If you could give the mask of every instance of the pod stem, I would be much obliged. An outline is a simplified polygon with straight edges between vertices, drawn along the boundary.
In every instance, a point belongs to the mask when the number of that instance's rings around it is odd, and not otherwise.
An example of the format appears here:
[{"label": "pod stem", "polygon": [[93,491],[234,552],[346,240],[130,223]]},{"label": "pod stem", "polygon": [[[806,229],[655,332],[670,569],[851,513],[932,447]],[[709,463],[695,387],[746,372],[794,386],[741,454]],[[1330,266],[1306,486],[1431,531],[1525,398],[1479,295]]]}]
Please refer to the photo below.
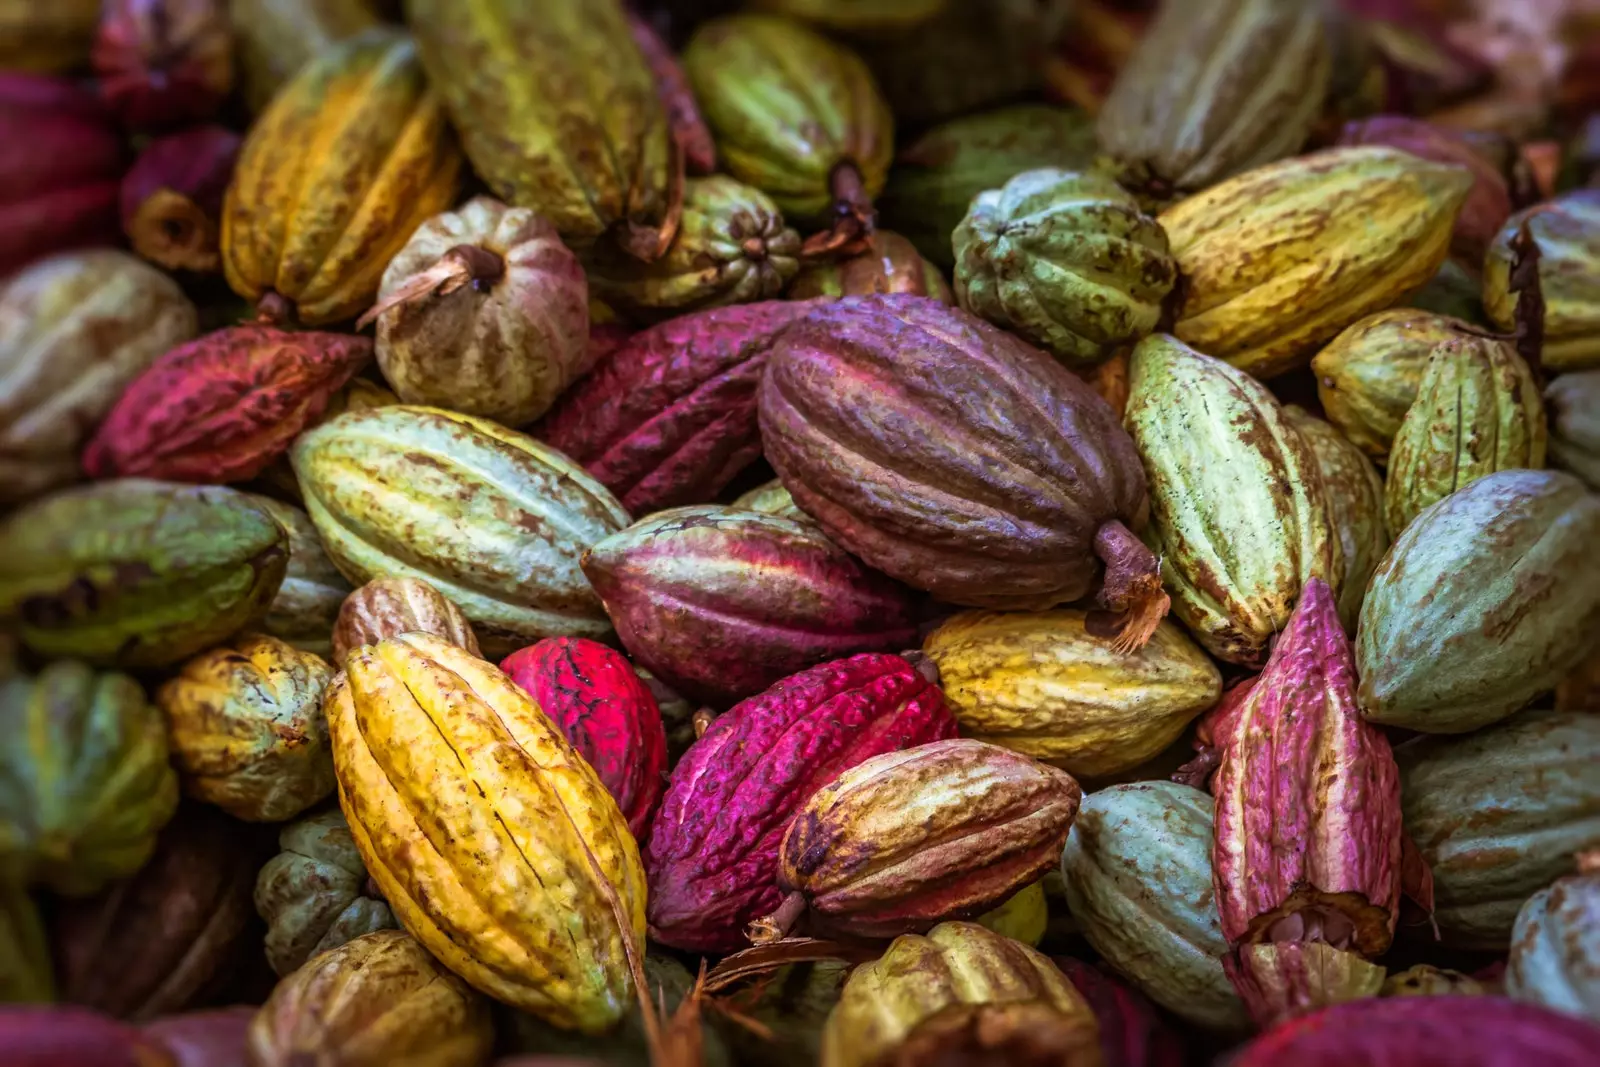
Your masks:
[{"label": "pod stem", "polygon": [[1097,531],[1094,541],[1095,552],[1107,567],[1097,603],[1114,619],[1095,619],[1090,627],[1091,632],[1115,638],[1113,648],[1121,654],[1132,654],[1147,644],[1170,608],[1170,598],[1162,587],[1159,561],[1135,534],[1118,520],[1104,523]]},{"label": "pod stem", "polygon": [[767,944],[784,939],[804,913],[807,907],[804,894],[797,890],[789,893],[776,911],[749,924],[746,933],[751,942],[757,945]]},{"label": "pod stem", "polygon": [[683,146],[675,136],[669,139],[670,163],[670,179],[667,211],[658,226],[644,226],[630,219],[626,220],[617,239],[622,250],[635,258],[647,263],[653,262],[667,253],[676,238],[682,218],[685,180],[685,159]]},{"label": "pod stem", "polygon": [[800,250],[803,258],[814,258],[835,255],[855,255],[868,250],[869,240],[875,231],[876,213],[860,172],[853,162],[845,161],[835,167],[830,177],[830,190],[834,199],[833,208],[834,222],[831,228],[808,238]]},{"label": "pod stem", "polygon": [[357,320],[356,329],[364,329],[386,311],[404,304],[416,303],[433,294],[447,295],[468,284],[491,285],[505,275],[505,262],[501,256],[475,244],[459,244],[446,251],[432,267],[415,275],[367,311]]},{"label": "pod stem", "polygon": [[274,326],[291,326],[295,319],[295,312],[293,303],[276,290],[267,289],[258,300],[256,306],[257,311],[256,322]]}]

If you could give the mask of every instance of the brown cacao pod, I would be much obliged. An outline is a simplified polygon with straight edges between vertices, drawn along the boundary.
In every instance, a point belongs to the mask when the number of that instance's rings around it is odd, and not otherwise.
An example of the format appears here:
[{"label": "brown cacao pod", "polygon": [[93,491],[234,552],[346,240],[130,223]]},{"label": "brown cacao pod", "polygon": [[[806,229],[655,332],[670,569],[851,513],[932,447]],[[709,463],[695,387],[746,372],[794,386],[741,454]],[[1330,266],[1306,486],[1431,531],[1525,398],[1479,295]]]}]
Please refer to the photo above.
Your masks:
[{"label": "brown cacao pod", "polygon": [[348,595],[339,610],[332,637],[334,663],[342,669],[351,651],[406,632],[420,631],[435,634],[461,647],[474,656],[481,656],[481,650],[471,624],[457,606],[429,583],[417,578],[384,578],[370,581]]}]

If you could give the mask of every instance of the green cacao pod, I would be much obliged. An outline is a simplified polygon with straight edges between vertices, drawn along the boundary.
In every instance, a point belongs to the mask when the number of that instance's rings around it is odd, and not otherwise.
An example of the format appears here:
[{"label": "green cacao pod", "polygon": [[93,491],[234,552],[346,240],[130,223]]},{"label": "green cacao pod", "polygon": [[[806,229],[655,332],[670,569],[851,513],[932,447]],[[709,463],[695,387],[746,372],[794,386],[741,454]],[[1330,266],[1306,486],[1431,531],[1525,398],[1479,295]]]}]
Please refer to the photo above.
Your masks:
[{"label": "green cacao pod", "polygon": [[288,536],[272,516],[243,493],[223,487],[182,485],[138,479],[123,479],[70,489],[27,505],[0,523],[0,617],[15,617],[22,642],[42,656],[79,658],[97,664],[144,668],[173,664],[231,635],[267,609],[284,578],[288,555]]},{"label": "green cacao pod", "polygon": [[800,521],[812,521],[795,504],[792,496],[779,480],[775,479],[747,492],[736,498],[731,507],[735,509],[760,512]]},{"label": "green cacao pod", "polygon": [[1430,733],[1459,733],[1477,729],[1510,715],[1554,687],[1584,659],[1600,619],[1600,500],[1577,479],[1561,472],[1511,470],[1488,475],[1424,510],[1398,537],[1371,580],[1356,636],[1359,705],[1368,720]]},{"label": "green cacao pod", "polygon": [[1272,394],[1246,372],[1200,353],[1168,335],[1152,335],[1134,349],[1125,422],[1144,463],[1152,505],[1151,546],[1162,559],[1163,577],[1176,613],[1206,649],[1224,661],[1253,666],[1264,663],[1270,641],[1286,624],[1305,581],[1322,576],[1338,594],[1344,571],[1341,543],[1334,529],[1316,456]]},{"label": "green cacao pod", "polygon": [[1544,396],[1549,408],[1549,456],[1554,464],[1578,476],[1593,489],[1600,490],[1600,370],[1560,376],[1547,385]]},{"label": "green cacao pod", "polygon": [[[1483,300],[1491,321],[1502,330],[1532,329],[1541,340],[1540,359],[1547,369],[1556,372],[1600,367],[1600,189],[1577,189],[1512,215],[1491,245],[1483,268]],[[1530,253],[1536,253],[1535,281],[1527,291],[1512,291],[1513,276]],[[1532,250],[1520,249],[1520,235],[1525,228],[1531,240]]]},{"label": "green cacao pod", "polygon": [[557,635],[603,637],[611,631],[603,606],[579,568],[580,557],[592,544],[628,525],[628,515],[604,487],[556,450],[489,421],[433,408],[400,405],[348,412],[305,433],[297,441],[290,456],[312,519],[331,559],[352,583],[363,584],[378,577],[407,577],[425,580],[459,607],[473,624],[484,653],[497,658],[543,637]]},{"label": "green cacao pod", "polygon": [[1578,856],[1579,872],[1559,879],[1531,897],[1518,911],[1505,978],[1507,995],[1600,1021],[1600,926],[1600,852],[1590,851]]},{"label": "green cacao pod", "polygon": [[342,602],[352,589],[324,552],[320,538],[308,515],[302,509],[263,495],[249,494],[250,500],[268,512],[284,529],[288,537],[288,559],[285,576],[260,625],[261,632],[326,659],[332,656],[331,634]]},{"label": "green cacao pod", "polygon": [[50,947],[35,901],[26,887],[0,878],[0,1005],[16,1003],[51,1003],[55,998]]},{"label": "green cacao pod", "polygon": [[1432,278],[1411,296],[1406,303],[1408,307],[1458,319],[1478,327],[1487,327],[1489,323],[1481,298],[1481,280],[1475,272],[1470,272],[1453,258],[1447,258]]},{"label": "green cacao pod", "polygon": [[167,728],[137,682],[120,673],[98,672],[81,663],[64,660],[50,664],[37,677],[15,676],[0,683],[0,735],[9,739],[0,752],[0,881],[45,885],[66,896],[86,896],[138,870],[152,854],[157,834],[177,810],[178,782],[168,762]]},{"label": "green cacao pod", "polygon": [[1324,483],[1330,519],[1341,544],[1344,568],[1342,589],[1338,601],[1339,616],[1348,634],[1354,635],[1367,584],[1391,542],[1383,517],[1384,483],[1373,464],[1337,427],[1292,404],[1285,409],[1291,424],[1300,431],[1314,454]]},{"label": "green cacao pod", "polygon": [[1085,937],[1108,964],[1153,1000],[1187,1021],[1211,1030],[1241,1031],[1250,1025],[1244,1006],[1224,974],[1220,957],[1228,951],[1214,895],[1211,854],[1213,833],[1212,798],[1198,789],[1161,780],[1111,786],[1085,797],[1060,862],[1070,908]]},{"label": "green cacao pod", "polygon": [[1532,711],[1468,736],[1424,738],[1398,747],[1404,825],[1432,871],[1436,919],[1447,946],[1503,951],[1509,946],[1517,913],[1534,893],[1575,869],[1575,854],[1600,846],[1600,776],[1593,772],[1600,760],[1600,715],[1581,712]]},{"label": "green cacao pod", "polygon": [[1067,364],[1096,363],[1151,332],[1161,316],[1163,302],[1177,279],[1177,267],[1160,224],[1140,211],[1137,202],[1111,179],[1100,174],[1043,169],[1020,172],[999,189],[978,193],[952,238],[956,259],[953,288],[961,306],[1045,349]]},{"label": "green cacao pod", "polygon": [[1540,469],[1544,467],[1547,431],[1543,400],[1532,372],[1510,343],[1486,338],[1464,338],[1435,345],[1418,387],[1418,395],[1403,420],[1390,449],[1385,490],[1385,523],[1397,536],[1424,508],[1492,472],[1511,469]]}]

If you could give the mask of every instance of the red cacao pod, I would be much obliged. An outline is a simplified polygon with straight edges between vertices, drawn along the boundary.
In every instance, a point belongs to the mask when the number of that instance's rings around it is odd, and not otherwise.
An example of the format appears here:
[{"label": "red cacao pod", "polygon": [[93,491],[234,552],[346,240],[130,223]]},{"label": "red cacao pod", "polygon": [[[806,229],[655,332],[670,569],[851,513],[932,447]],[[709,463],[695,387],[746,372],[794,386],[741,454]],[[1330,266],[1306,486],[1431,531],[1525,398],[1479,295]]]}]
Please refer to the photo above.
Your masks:
[{"label": "red cacao pod", "polygon": [[1184,1067],[1184,1045],[1142,994],[1094,965],[1069,957],[1053,957],[1054,961],[1089,1004],[1098,1023],[1104,1067]]},{"label": "red cacao pod", "polygon": [[0,277],[48,253],[95,244],[117,243],[117,188],[124,168],[123,145],[109,113],[93,95],[67,79],[4,72],[0,77],[0,143],[8,147],[0,156]]},{"label": "red cacao pod", "polygon": [[175,1067],[176,1061],[166,1047],[139,1030],[80,1007],[28,1007],[0,1006],[0,1061],[7,1067]]},{"label": "red cacao pod", "polygon": [[555,636],[513,653],[502,661],[499,667],[528,693],[596,772],[619,806],[636,839],[642,839],[666,784],[666,739],[662,719],[650,689],[621,654],[594,640]]},{"label": "red cacao pod", "polygon": [[211,273],[220,270],[220,211],[241,143],[239,135],[218,125],[198,126],[150,141],[123,179],[120,191],[120,211],[123,230],[140,256],[169,269]]},{"label": "red cacao pod", "polygon": [[789,821],[814,792],[843,771],[877,755],[956,736],[956,724],[941,691],[900,655],[864,653],[797,673],[717,718],[674,768],[643,855],[650,889],[647,914],[655,941],[689,951],[730,952],[746,946],[745,929],[750,922],[775,910],[784,898],[775,881],[779,848]]},{"label": "red cacao pod", "polygon": [[683,70],[668,44],[648,21],[631,11],[628,17],[633,38],[654,76],[658,94],[690,175],[709,175],[715,171],[717,162],[715,143]]},{"label": "red cacao pod", "polygon": [[797,671],[856,652],[898,650],[917,644],[911,591],[865,567],[827,539],[815,525],[774,515],[714,506],[669,509],[595,544],[583,558],[584,571],[604,603],[625,647],[642,665],[687,697],[723,709]]},{"label": "red cacao pod", "polygon": [[222,329],[170,350],[128,386],[83,453],[83,468],[93,478],[134,477],[213,484],[250,480],[283,454],[300,431],[315,423],[332,397],[373,355],[370,338],[310,331],[289,332],[266,326],[248,325]]},{"label": "red cacao pod", "polygon": [[1150,511],[1143,469],[1134,445],[1107,403],[1053,358],[974,316],[925,297],[875,294],[824,305],[783,332],[772,347],[760,394],[762,445],[796,503],[844,548],[886,573],[954,604],[1005,609],[1042,609],[1095,594],[1116,617],[1095,621],[1121,633],[1121,648],[1142,647],[1168,608],[1155,558],[1133,535]]},{"label": "red cacao pod", "polygon": [[129,129],[151,131],[209,118],[216,113],[233,86],[233,39],[222,0],[105,0],[91,57],[104,98]]},{"label": "red cacao pod", "polygon": [[639,515],[667,507],[708,502],[761,453],[756,414],[756,391],[774,333],[811,311],[811,304],[769,300],[686,315],[631,336],[563,397],[532,433],[569,456],[613,492],[631,514]]},{"label": "red cacao pod", "polygon": [[259,1009],[249,1006],[237,1006],[164,1017],[153,1021],[142,1028],[143,1032],[166,1047],[173,1057],[177,1067],[247,1067],[246,1046],[248,1028]]}]

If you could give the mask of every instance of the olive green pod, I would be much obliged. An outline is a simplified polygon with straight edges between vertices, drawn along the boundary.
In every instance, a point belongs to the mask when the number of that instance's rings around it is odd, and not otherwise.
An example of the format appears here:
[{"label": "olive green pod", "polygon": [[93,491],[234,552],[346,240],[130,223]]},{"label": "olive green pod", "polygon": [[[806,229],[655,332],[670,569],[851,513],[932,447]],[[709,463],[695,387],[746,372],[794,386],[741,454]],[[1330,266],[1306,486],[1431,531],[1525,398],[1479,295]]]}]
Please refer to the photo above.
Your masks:
[{"label": "olive green pod", "polygon": [[1578,476],[1593,489],[1600,490],[1600,370],[1559,376],[1546,387],[1544,395],[1549,411],[1549,457],[1553,464]]},{"label": "olive green pod", "polygon": [[[1556,372],[1600,367],[1600,189],[1577,189],[1512,214],[1491,245],[1483,267],[1483,301],[1490,318],[1501,330],[1510,331],[1523,327],[1537,330],[1541,343],[1541,361],[1547,369]],[[1511,290],[1516,267],[1526,254],[1517,246],[1524,227],[1537,251],[1535,295]]]}]

